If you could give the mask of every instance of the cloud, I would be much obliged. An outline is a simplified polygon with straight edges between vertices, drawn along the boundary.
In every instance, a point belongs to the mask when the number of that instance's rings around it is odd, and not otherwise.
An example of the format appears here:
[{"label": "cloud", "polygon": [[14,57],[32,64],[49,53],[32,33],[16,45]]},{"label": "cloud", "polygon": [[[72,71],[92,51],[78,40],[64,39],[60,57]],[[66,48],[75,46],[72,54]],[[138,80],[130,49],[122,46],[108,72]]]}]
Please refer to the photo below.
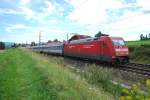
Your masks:
[{"label": "cloud", "polygon": [[[19,15],[23,16],[28,20],[32,20],[30,19],[40,21],[40,20],[44,21],[43,20],[50,15],[54,14],[56,10],[56,6],[51,2],[47,0],[45,0],[42,8],[40,8],[41,10],[40,12],[32,9],[27,5],[32,1],[28,0],[21,0],[20,3],[20,5],[14,9],[6,8],[0,8],[0,13],[3,14],[8,14],[12,15],[11,14],[15,15]],[[33,5],[36,7],[39,5]]]},{"label": "cloud", "polygon": [[[75,22],[78,22],[80,25],[84,25],[84,28],[90,32],[103,31],[101,32],[115,36],[122,36],[126,38],[128,40],[138,39],[140,33],[150,31],[150,30],[148,27],[150,26],[150,22],[149,17],[150,19],[150,14],[146,14],[142,11],[146,10],[150,11],[150,2],[148,2],[145,0],[138,0],[134,2],[125,3],[123,0],[117,1],[119,0],[104,0],[106,1],[98,0],[64,0],[71,5],[72,5],[73,9],[67,17]],[[133,37],[134,35],[132,34],[137,34],[137,37],[136,35],[134,39]],[[109,14],[108,11],[111,11]]]},{"label": "cloud", "polygon": [[47,0],[44,2],[44,3],[46,7],[44,7],[42,8],[42,12],[35,12],[35,15],[33,19],[34,19],[41,22],[42,24],[45,20],[45,18],[55,13],[56,9],[56,6],[53,4],[51,4],[53,3]]},{"label": "cloud", "polygon": [[101,1],[103,0],[66,0],[66,2],[67,2],[73,6],[74,8],[74,10],[72,11],[68,17],[69,19],[79,22],[81,24],[91,24],[102,23],[106,22],[109,17],[111,17],[107,14],[107,10],[109,9],[113,10],[122,8],[127,7],[132,5],[124,5],[121,1],[109,0]]},{"label": "cloud", "polygon": [[[150,24],[150,14],[148,13],[150,10],[149,2],[145,0],[134,0],[136,1],[130,0],[127,1],[123,0],[65,0],[65,3],[59,1],[53,0],[20,0],[20,2],[18,3],[14,1],[13,4],[16,3],[17,4],[12,6],[14,7],[7,7],[1,8],[0,6],[0,12],[1,18],[5,17],[5,16],[10,20],[14,19],[15,17],[15,21],[16,21],[23,24],[19,24],[13,25],[11,20],[8,24],[5,20],[1,22],[6,24],[6,26],[3,26],[5,30],[6,34],[8,31],[8,34],[12,33],[13,34],[17,34],[16,39],[17,37],[22,38],[18,41],[27,41],[25,40],[33,41],[37,41],[38,39],[38,35],[39,31],[42,31],[43,39],[43,41],[47,41],[49,39],[53,40],[55,38],[61,39],[59,40],[65,39],[66,35],[65,33],[70,32],[77,32],[82,34],[87,33],[87,35],[95,35],[98,31],[102,31],[104,33],[114,36],[120,36],[125,37],[125,40],[133,40],[134,34],[134,32],[137,36],[136,35],[134,39],[138,39],[139,34],[142,33],[150,31],[149,28]],[[21,22],[19,17],[23,17],[22,20]],[[10,6],[12,5],[12,1],[8,0],[10,1]],[[35,36],[36,38],[37,39],[33,40]],[[3,2],[7,4],[9,2]],[[9,17],[12,15],[13,17]],[[19,20],[16,19],[18,18]]]},{"label": "cloud", "polygon": [[46,15],[50,14],[54,13],[53,12],[56,8],[50,1],[46,1],[44,2],[47,6],[46,10],[45,8]]},{"label": "cloud", "polygon": [[30,0],[22,0],[19,2],[23,5],[27,5],[26,4],[30,3]]},{"label": "cloud", "polygon": [[20,7],[21,11],[20,13],[25,16],[27,20],[32,19],[34,18],[36,13],[32,10],[30,8],[24,7]]},{"label": "cloud", "polygon": [[148,0],[137,0],[137,6],[141,7],[143,10],[150,10],[150,1]]},{"label": "cloud", "polygon": [[11,14],[16,15],[21,14],[21,11],[12,9],[6,8],[4,9],[0,8],[0,14]]},{"label": "cloud", "polygon": [[8,40],[7,39],[11,41],[12,41],[14,38],[16,42],[23,42],[25,43],[26,41],[31,42],[33,41],[38,42],[39,34],[40,30],[42,33],[42,42],[47,42],[49,40],[54,40],[56,38],[62,41],[62,40],[66,39],[66,30],[64,28],[55,26],[50,27],[47,25],[31,26],[27,26],[23,24],[18,24],[14,25],[7,25],[9,26],[5,28],[5,31],[10,34],[6,34],[5,38],[3,38],[4,41]]},{"label": "cloud", "polygon": [[[149,14],[145,14],[141,12],[135,12],[135,13],[127,11],[128,12],[125,12],[124,16],[121,17],[120,20],[117,21],[109,24],[105,24],[100,27],[102,30],[109,34],[115,36],[113,35],[118,36],[124,36],[126,40],[137,40],[139,39],[139,35],[143,33],[149,32],[150,31],[149,26],[150,26],[150,22],[149,17],[150,19],[150,12]],[[132,36],[132,37],[130,36],[131,34]],[[133,37],[134,36],[136,37]]]},{"label": "cloud", "polygon": [[36,13],[32,10],[30,8],[24,7],[20,7],[17,9],[7,9],[9,8],[5,9],[1,9],[0,7],[0,13],[3,14],[16,15],[26,16],[24,17],[28,20],[34,18]]},{"label": "cloud", "polygon": [[10,25],[10,26],[5,28],[5,29],[7,32],[11,32],[15,30],[21,29],[25,29],[27,27],[23,24],[18,24],[14,25]]},{"label": "cloud", "polygon": [[54,13],[52,12],[54,12],[56,8],[55,7],[52,3],[53,2],[51,2],[47,0],[45,2],[44,0],[44,5],[46,5],[41,8],[41,12],[35,11],[30,8],[26,6],[20,7],[21,10],[23,15],[25,15],[26,19],[28,20],[33,19],[39,21],[43,20],[41,21],[43,21],[45,17],[49,16],[50,15]]},{"label": "cloud", "polygon": [[150,19],[149,21],[150,15],[150,14],[137,13],[127,12],[126,13],[124,16],[123,15],[121,19],[115,22],[108,24],[104,25],[103,28],[107,29],[118,30],[127,31],[136,29],[140,29],[142,27],[143,27],[144,25],[145,28],[143,31],[147,29],[147,27],[145,27],[145,26],[149,26],[150,24]]}]

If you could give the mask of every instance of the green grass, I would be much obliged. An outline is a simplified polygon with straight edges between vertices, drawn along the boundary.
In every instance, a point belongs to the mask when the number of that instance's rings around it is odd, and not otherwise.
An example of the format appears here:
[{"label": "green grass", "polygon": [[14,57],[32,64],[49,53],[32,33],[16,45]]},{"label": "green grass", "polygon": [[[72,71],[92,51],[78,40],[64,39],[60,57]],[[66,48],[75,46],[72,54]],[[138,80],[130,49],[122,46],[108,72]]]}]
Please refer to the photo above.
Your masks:
[{"label": "green grass", "polygon": [[137,41],[129,41],[127,42],[128,46],[137,46],[146,45],[150,45],[150,40],[141,40]]},{"label": "green grass", "polygon": [[102,90],[101,91],[92,85],[91,85],[84,80],[78,75],[69,71],[68,69],[64,68],[64,65],[60,62],[56,61],[56,59],[46,57],[26,50],[18,49],[9,49],[4,52],[0,54],[0,100],[110,100],[112,99],[112,95]]},{"label": "green grass", "polygon": [[129,47],[130,53],[130,58],[131,62],[142,63],[146,64],[150,64],[150,40],[142,40],[140,41],[130,41],[127,43]]}]

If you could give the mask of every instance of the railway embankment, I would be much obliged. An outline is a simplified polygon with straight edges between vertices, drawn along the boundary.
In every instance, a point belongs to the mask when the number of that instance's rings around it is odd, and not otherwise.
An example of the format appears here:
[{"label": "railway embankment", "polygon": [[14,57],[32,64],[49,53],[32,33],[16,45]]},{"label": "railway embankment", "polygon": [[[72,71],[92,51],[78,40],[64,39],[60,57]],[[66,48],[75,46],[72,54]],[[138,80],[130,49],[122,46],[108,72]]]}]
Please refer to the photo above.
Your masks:
[{"label": "railway embankment", "polygon": [[122,70],[118,70],[118,68],[116,68],[104,65],[98,65],[94,63],[93,64],[85,61],[75,60],[77,59],[73,60],[65,58],[65,59],[62,60],[62,62],[65,60],[66,65],[74,72],[81,75],[84,78],[91,84],[93,84],[100,88],[102,88],[106,91],[112,94],[116,97],[120,97],[120,100],[140,100],[144,99],[145,100],[149,99],[149,98],[150,80],[142,75],[139,75],[139,74]]},{"label": "railway embankment", "polygon": [[78,74],[76,74],[71,71],[65,67],[64,68],[65,65],[61,60],[48,57],[25,50],[19,49],[9,49],[2,53],[0,53],[0,100],[112,100],[113,98],[112,94],[105,92],[102,88],[98,88],[94,85],[89,83],[83,78]]},{"label": "railway embankment", "polygon": [[150,40],[142,40],[140,41],[132,41],[128,42],[129,49],[130,53],[130,58],[131,62],[139,63],[146,64],[150,64]]}]

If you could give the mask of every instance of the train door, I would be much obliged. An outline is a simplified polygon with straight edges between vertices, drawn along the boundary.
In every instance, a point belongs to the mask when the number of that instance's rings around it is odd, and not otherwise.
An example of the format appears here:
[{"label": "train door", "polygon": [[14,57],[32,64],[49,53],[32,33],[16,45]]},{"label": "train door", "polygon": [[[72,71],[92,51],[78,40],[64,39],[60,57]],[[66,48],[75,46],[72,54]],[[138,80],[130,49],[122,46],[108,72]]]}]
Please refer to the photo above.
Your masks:
[{"label": "train door", "polygon": [[103,48],[104,42],[102,39],[100,42],[100,46],[98,54],[100,58],[98,59],[103,60],[104,52],[103,54],[104,50],[104,46]]},{"label": "train door", "polygon": [[109,61],[110,60],[109,57],[109,48],[108,44],[106,40],[102,40],[104,41],[101,41],[101,57],[102,61]]}]

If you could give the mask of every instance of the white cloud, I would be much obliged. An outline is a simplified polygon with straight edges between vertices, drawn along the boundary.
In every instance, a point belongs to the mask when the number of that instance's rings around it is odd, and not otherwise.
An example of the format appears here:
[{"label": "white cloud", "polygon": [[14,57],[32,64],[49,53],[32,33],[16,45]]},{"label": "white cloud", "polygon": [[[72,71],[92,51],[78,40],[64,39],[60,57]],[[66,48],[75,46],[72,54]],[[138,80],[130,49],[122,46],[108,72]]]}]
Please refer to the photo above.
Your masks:
[{"label": "white cloud", "polygon": [[46,12],[45,10],[46,14],[46,15],[51,14],[52,14],[55,9],[56,9],[54,5],[49,1],[45,1],[45,3],[47,6],[46,10],[45,8]]},{"label": "white cloud", "polygon": [[32,10],[26,7],[20,7],[21,11],[21,12],[26,18],[27,19],[31,19],[35,17],[35,12]]},{"label": "white cloud", "polygon": [[[149,26],[150,26],[150,22],[149,17],[150,19],[150,14],[145,14],[141,11],[146,10],[150,10],[150,2],[149,2],[146,0],[137,0],[137,2],[135,3],[124,4],[123,2],[116,0],[104,0],[106,1],[98,0],[66,0],[66,2],[70,3],[74,8],[74,9],[70,14],[68,17],[69,17],[69,19],[79,22],[80,26],[82,23],[88,31],[91,32],[101,31],[112,36],[119,36],[123,37],[127,40],[135,40],[139,39],[139,35],[146,32],[150,31]],[[107,10],[111,10],[115,11],[116,10],[120,10],[121,12],[121,8],[126,9],[122,12],[123,14],[120,18],[117,14],[118,19],[116,19],[116,21],[110,22],[107,20],[113,19],[113,17],[109,15],[108,16]],[[127,8],[133,8],[140,7],[144,10],[138,10],[134,11]]]},{"label": "white cloud", "polygon": [[[110,29],[110,28],[114,30],[118,30],[127,31],[128,30],[129,32],[129,29],[133,29],[132,30],[136,28],[138,29],[139,28],[140,30],[141,27],[150,25],[150,19],[149,21],[150,15],[150,14],[142,14],[138,13],[140,14],[136,13],[134,16],[132,13],[130,17],[130,13],[126,13],[122,18],[122,19],[116,22],[109,24],[106,25],[102,28]],[[148,28],[146,27],[145,27],[146,29]]]},{"label": "white cloud", "polygon": [[53,4],[51,4],[53,3],[47,0],[43,3],[45,3],[46,7],[43,7],[42,10],[44,12],[35,12],[34,20],[35,18],[36,20],[41,22],[42,24],[44,21],[46,16],[47,18],[48,16],[53,14],[56,10],[56,6]]},{"label": "white cloud", "polygon": [[12,9],[4,9],[0,8],[0,13],[3,14],[13,14],[18,15],[16,14],[21,14],[21,11]]},{"label": "white cloud", "polygon": [[123,5],[121,1],[109,0],[104,0],[106,1],[102,0],[66,0],[66,2],[71,3],[69,4],[73,5],[74,9],[73,12],[71,12],[69,16],[68,15],[69,19],[79,22],[81,24],[91,24],[102,23],[106,21],[109,17],[110,16],[108,16],[106,11],[109,9],[118,9],[124,7],[128,6],[127,5]]},{"label": "white cloud", "polygon": [[23,5],[27,5],[26,4],[30,3],[30,0],[22,0],[19,2]]},{"label": "white cloud", "polygon": [[28,3],[30,3],[30,0],[21,0],[20,3],[20,5],[15,9],[8,9],[10,8],[6,9],[1,9],[0,7],[0,13],[5,14],[21,15],[22,15],[28,20],[33,19],[38,21],[42,20],[43,21],[45,17],[46,17],[52,14],[56,11],[56,6],[51,2],[47,0],[44,1],[45,6],[44,4],[42,8],[41,7],[42,12],[35,11],[27,6]]},{"label": "white cloud", "polygon": [[32,9],[25,7],[20,7],[17,9],[1,9],[0,7],[0,13],[5,14],[19,15],[21,15],[25,16],[25,18],[29,20],[30,19],[35,18],[36,11],[35,13]]},{"label": "white cloud", "polygon": [[137,0],[137,6],[142,7],[143,10],[150,10],[150,0]]},{"label": "white cloud", "polygon": [[[149,26],[150,26],[150,22],[149,17],[150,19],[150,14],[144,14],[140,13],[126,12],[124,16],[122,16],[122,18],[116,22],[110,23],[111,24],[106,24],[101,27],[103,30],[107,32],[111,35],[122,36],[126,38],[128,40],[132,40],[136,39],[135,40],[139,39],[139,35],[146,32],[150,31]],[[133,39],[133,35],[131,39],[130,35],[133,34],[134,34],[135,37]]]},{"label": "white cloud", "polygon": [[25,29],[27,27],[23,24],[18,24],[14,25],[10,25],[10,26],[5,28],[5,29],[7,32],[11,32],[15,30],[21,29]]}]

